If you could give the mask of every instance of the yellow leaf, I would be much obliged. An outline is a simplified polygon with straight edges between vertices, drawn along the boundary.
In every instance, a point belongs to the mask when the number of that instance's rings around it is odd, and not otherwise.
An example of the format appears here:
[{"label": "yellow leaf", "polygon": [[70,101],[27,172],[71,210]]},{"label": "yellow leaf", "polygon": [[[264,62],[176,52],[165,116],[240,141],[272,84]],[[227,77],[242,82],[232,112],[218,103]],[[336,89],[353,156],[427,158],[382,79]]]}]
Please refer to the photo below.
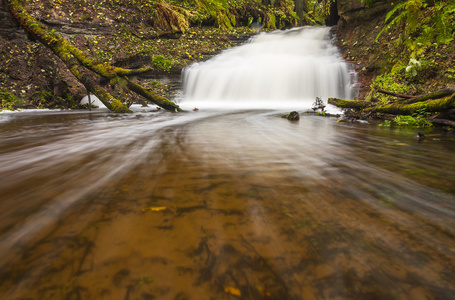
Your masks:
[{"label": "yellow leaf", "polygon": [[241,293],[239,289],[231,286],[228,286],[224,288],[224,291],[227,293],[231,294],[235,296],[241,297]]},{"label": "yellow leaf", "polygon": [[162,211],[167,209],[167,207],[166,206],[163,206],[159,207],[147,207],[142,209],[143,212],[149,211],[156,212]]}]

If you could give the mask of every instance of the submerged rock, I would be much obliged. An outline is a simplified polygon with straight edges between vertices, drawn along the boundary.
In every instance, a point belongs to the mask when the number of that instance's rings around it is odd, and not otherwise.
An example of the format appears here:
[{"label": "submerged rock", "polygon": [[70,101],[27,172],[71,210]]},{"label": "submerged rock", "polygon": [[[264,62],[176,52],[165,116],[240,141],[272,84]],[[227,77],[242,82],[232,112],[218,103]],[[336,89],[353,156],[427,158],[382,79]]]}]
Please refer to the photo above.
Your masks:
[{"label": "submerged rock", "polygon": [[419,139],[419,141],[424,139],[425,137],[425,135],[421,132],[419,131],[417,136],[416,137],[418,141]]},{"label": "submerged rock", "polygon": [[297,111],[293,111],[288,114],[282,116],[282,118],[285,118],[291,121],[298,121],[300,119],[300,115]]}]

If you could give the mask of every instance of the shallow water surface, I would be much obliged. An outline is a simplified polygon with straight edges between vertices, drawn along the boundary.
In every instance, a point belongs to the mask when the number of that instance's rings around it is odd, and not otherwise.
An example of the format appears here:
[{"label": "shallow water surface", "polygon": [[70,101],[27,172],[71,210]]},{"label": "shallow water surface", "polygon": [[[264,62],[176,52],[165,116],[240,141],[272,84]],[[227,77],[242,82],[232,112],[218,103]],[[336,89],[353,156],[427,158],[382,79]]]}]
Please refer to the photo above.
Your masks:
[{"label": "shallow water surface", "polygon": [[304,115],[299,122],[289,122],[277,111],[201,111],[188,113],[151,112],[122,115],[100,112],[84,113],[58,112],[2,115],[0,121],[0,299],[414,299],[455,299],[455,134],[434,130],[421,141],[415,139],[416,131],[361,124],[337,123],[336,119]]}]

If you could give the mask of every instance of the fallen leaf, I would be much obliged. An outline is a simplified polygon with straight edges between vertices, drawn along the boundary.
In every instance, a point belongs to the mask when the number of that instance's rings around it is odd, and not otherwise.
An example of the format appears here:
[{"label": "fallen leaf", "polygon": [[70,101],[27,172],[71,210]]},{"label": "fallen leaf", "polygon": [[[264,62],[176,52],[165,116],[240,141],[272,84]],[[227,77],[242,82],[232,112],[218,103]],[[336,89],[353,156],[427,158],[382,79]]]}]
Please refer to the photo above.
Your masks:
[{"label": "fallen leaf", "polygon": [[241,297],[241,293],[239,289],[231,286],[228,286],[224,288],[224,291],[227,293],[231,294],[235,296]]}]

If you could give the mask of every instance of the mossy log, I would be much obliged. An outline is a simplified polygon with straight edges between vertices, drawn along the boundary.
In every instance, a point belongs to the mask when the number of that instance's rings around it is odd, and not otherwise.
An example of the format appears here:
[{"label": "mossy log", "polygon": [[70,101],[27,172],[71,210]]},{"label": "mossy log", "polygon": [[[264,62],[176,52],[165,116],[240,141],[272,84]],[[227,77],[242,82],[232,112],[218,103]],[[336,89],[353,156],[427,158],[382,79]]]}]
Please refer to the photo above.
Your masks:
[{"label": "mossy log", "polygon": [[[126,76],[130,76],[145,72],[150,72],[152,68],[145,68],[132,70],[114,67],[106,63],[99,63],[71,44],[56,32],[49,30],[42,24],[28,13],[23,6],[21,0],[6,0],[10,13],[20,25],[23,28],[31,35],[52,51],[63,61],[74,76],[84,85],[88,92],[96,95],[105,106],[112,111],[122,113],[131,111],[128,107],[109,93],[100,83],[103,79],[111,79],[110,82],[121,81],[127,80]],[[146,98],[155,104],[165,109],[175,111],[181,111],[177,105],[163,97],[157,95],[138,84],[134,84],[128,79],[129,84],[127,86],[130,90]]]},{"label": "mossy log", "polygon": [[365,101],[355,100],[347,100],[336,98],[329,98],[328,101],[328,103],[336,106],[342,108],[349,108],[359,110],[363,109],[369,105],[370,103]]},{"label": "mossy log", "polygon": [[179,106],[169,100],[150,91],[144,88],[138,84],[131,81],[131,80],[127,79],[127,86],[131,91],[135,92],[140,95],[154,103],[160,103],[159,106],[167,110],[178,112],[182,111],[181,110]]},{"label": "mossy log", "polygon": [[349,108],[358,110],[362,110],[366,113],[384,113],[396,115],[411,115],[417,113],[418,111],[431,112],[443,112],[455,108],[455,94],[453,90],[444,90],[437,92],[401,101],[376,105],[365,101],[353,100],[346,100],[334,98],[329,98],[328,103],[341,108]]},{"label": "mossy log", "polygon": [[455,94],[452,94],[451,96],[440,99],[435,99],[418,102],[417,103],[405,104],[397,102],[393,103],[379,105],[372,107],[366,108],[364,112],[375,112],[392,114],[399,115],[411,115],[417,113],[418,111],[433,112],[439,112],[446,111],[452,108],[455,108]]}]

